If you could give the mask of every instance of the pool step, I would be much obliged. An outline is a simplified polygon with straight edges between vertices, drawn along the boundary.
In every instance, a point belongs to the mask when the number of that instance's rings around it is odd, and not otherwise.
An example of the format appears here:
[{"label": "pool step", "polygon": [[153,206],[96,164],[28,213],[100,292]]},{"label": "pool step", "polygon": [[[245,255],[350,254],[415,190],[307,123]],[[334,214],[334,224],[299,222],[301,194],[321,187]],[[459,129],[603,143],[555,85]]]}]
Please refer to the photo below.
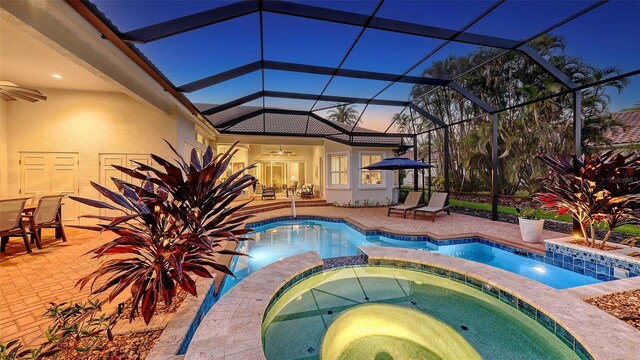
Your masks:
[{"label": "pool step", "polygon": [[[262,212],[275,210],[289,208],[291,207],[291,199],[284,199],[282,200],[273,200],[267,203],[251,204],[247,205],[246,207],[234,214],[234,217],[245,215],[261,213]],[[328,203],[323,199],[318,199],[302,200],[296,199],[296,208],[305,207],[328,206],[332,206],[332,204]]]}]

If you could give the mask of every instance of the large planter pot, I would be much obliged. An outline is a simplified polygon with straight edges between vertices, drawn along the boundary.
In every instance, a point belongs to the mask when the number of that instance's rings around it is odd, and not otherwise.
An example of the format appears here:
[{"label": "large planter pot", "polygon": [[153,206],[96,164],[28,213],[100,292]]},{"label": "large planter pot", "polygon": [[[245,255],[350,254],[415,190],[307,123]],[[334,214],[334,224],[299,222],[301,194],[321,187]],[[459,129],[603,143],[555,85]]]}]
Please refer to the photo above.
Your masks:
[{"label": "large planter pot", "polygon": [[519,225],[522,238],[524,242],[531,243],[538,243],[541,241],[541,237],[544,225],[544,220],[531,220],[527,219],[519,218]]}]

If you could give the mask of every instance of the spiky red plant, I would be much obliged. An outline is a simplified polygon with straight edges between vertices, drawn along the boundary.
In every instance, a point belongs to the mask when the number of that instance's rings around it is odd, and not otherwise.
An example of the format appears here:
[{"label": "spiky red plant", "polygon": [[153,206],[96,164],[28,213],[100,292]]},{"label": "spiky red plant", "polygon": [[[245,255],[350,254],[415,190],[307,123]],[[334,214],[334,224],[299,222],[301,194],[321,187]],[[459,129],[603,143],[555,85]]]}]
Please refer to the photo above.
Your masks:
[{"label": "spiky red plant", "polygon": [[[78,281],[80,288],[90,284],[94,295],[110,290],[109,301],[130,287],[132,304],[128,319],[133,320],[141,313],[146,323],[150,323],[160,298],[167,304],[171,303],[179,287],[191,295],[198,295],[193,275],[211,278],[215,270],[232,275],[228,267],[217,262],[220,254],[245,255],[223,248],[227,240],[235,242],[249,240],[244,236],[253,230],[238,227],[250,216],[230,217],[237,211],[244,207],[249,201],[231,205],[244,190],[256,184],[256,178],[244,172],[254,166],[246,167],[221,181],[236,151],[235,144],[225,153],[214,156],[209,146],[201,161],[194,149],[189,163],[169,144],[177,158],[174,164],[156,155],[150,155],[159,168],[136,162],[137,167],[133,169],[119,166],[113,167],[142,182],[140,186],[118,179],[112,178],[119,192],[112,191],[96,183],[91,183],[96,190],[114,204],[85,198],[71,197],[76,201],[96,208],[121,212],[116,216],[102,216],[88,215],[83,217],[95,218],[104,222],[95,226],[78,226],[89,230],[113,232],[118,237],[92,251],[96,259],[115,254],[112,259],[103,260],[99,268]],[[105,281],[98,286],[94,286],[98,279]]]}]

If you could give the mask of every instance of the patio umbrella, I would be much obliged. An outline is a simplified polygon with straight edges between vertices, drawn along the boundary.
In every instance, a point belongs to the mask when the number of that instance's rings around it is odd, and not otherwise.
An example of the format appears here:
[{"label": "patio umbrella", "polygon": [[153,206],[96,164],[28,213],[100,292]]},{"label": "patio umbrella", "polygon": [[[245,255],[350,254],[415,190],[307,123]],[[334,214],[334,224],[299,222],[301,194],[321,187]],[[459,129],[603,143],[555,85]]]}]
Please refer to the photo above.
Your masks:
[{"label": "patio umbrella", "polygon": [[379,162],[371,164],[362,168],[362,169],[373,170],[389,170],[412,169],[425,169],[433,167],[433,165],[427,164],[417,161],[411,160],[406,158],[398,157],[394,157],[392,158],[386,158]]},{"label": "patio umbrella", "polygon": [[[434,167],[433,165],[405,158],[399,157],[394,157],[392,158],[386,158],[379,162],[371,164],[367,166],[361,168],[361,169],[374,170],[392,170],[409,169],[422,170]],[[423,183],[422,190],[424,194],[424,175],[423,177]]]}]

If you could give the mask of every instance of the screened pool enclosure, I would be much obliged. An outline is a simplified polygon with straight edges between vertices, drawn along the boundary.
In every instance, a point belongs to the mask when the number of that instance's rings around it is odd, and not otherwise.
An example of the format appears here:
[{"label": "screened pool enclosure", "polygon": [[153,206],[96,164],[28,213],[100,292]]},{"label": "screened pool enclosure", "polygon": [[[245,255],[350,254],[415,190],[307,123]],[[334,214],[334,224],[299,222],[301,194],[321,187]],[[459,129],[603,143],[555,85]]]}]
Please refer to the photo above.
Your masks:
[{"label": "screened pool enclosure", "polygon": [[[537,153],[581,153],[598,142],[612,111],[611,96],[624,92],[624,105],[640,100],[640,36],[637,26],[640,4],[634,1],[184,1],[67,1],[70,5],[196,115],[223,134],[321,137],[352,146],[384,146],[413,151],[413,158],[438,163],[439,182],[428,184],[449,190],[487,192],[491,197],[493,219],[497,219],[498,196],[533,191],[542,166],[530,159]],[[335,121],[337,109],[355,109],[350,121]]]}]

